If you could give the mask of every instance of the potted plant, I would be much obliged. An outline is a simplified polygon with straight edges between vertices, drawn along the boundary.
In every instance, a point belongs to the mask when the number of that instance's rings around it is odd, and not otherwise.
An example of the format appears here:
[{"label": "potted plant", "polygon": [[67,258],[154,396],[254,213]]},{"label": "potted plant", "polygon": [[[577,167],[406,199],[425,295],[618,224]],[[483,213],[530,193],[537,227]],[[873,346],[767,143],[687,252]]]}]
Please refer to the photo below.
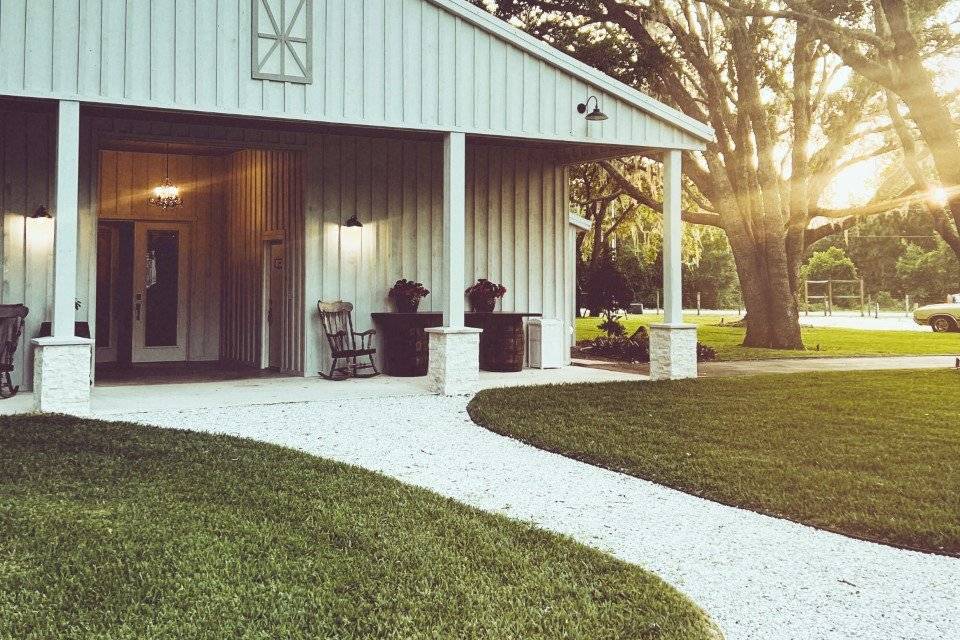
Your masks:
[{"label": "potted plant", "polygon": [[471,307],[474,312],[492,312],[496,305],[496,301],[506,293],[507,289],[503,285],[494,283],[486,279],[482,278],[465,291],[470,301]]},{"label": "potted plant", "polygon": [[390,290],[388,296],[393,302],[397,312],[402,313],[412,313],[417,311],[420,301],[430,293],[421,283],[411,281],[404,279],[399,279]]}]

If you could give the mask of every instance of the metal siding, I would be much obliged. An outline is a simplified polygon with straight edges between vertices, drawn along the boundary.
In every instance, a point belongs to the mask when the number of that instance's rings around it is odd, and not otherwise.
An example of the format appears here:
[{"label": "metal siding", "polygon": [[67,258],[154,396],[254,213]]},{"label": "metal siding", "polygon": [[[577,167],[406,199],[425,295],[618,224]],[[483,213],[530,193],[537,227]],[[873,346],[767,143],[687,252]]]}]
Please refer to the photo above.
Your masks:
[{"label": "metal siding", "polygon": [[[55,98],[244,115],[436,130],[448,128],[489,135],[616,143],[621,145],[698,147],[700,143],[692,136],[595,87],[546,60],[426,0],[316,0],[314,10],[314,79],[306,85],[251,78],[250,0],[4,0],[0,5],[0,94]],[[575,105],[591,94],[597,95],[612,121],[589,124],[575,112]],[[637,118],[652,126],[637,127]]]},{"label": "metal siding", "polygon": [[302,232],[304,228],[303,207],[302,152],[264,149],[252,149],[235,152],[226,159],[227,199],[224,250],[224,288],[221,350],[223,359],[257,367],[260,363],[262,311],[262,267],[264,240],[271,234],[282,234],[285,248],[285,268],[284,272],[285,308],[280,320],[283,345],[281,351],[281,371],[303,373],[304,362],[303,319],[303,255]]},{"label": "metal siding", "polygon": [[[53,220],[35,220],[28,218],[37,205],[50,202],[48,195],[37,200],[38,184],[44,182],[52,169],[52,157],[43,160],[29,149],[34,148],[44,153],[49,149],[51,136],[47,133],[53,126],[53,120],[49,115],[0,111],[0,129],[4,143],[0,152],[0,209],[3,215],[3,278],[1,299],[4,304],[25,303],[30,309],[21,343],[14,359],[13,384],[23,384],[28,388],[32,386],[32,360],[30,339],[38,335],[40,323],[46,319],[45,287],[49,268],[49,255],[41,252],[52,250]],[[40,134],[40,138],[30,139],[32,134]]]},{"label": "metal siding", "polygon": [[[418,279],[433,293],[422,302],[422,310],[437,310],[442,293],[440,271],[442,256],[439,228],[442,221],[442,149],[440,143],[316,135],[310,144],[306,162],[309,168],[306,212],[314,218],[306,221],[306,229],[317,229],[320,237],[313,240],[322,255],[315,258],[317,267],[307,266],[307,288],[321,292],[323,300],[343,299],[354,303],[357,330],[372,328],[371,313],[391,308],[386,293],[398,278]],[[509,291],[501,308],[542,312],[545,316],[570,321],[565,309],[566,270],[563,243],[567,231],[564,169],[548,157],[506,146],[469,145],[468,150],[465,285],[482,277],[505,283]],[[328,360],[327,346],[312,311],[317,300],[307,299],[306,360],[321,368]],[[355,212],[363,223],[360,260],[340,253],[340,223]],[[510,220],[509,232],[500,232],[501,219]],[[500,259],[508,265],[508,271],[500,271]]]},{"label": "metal siding", "polygon": [[385,0],[367,0],[364,4],[363,40],[363,105],[362,118],[366,120],[381,121],[385,120],[385,64],[386,66],[384,41],[385,19]]},{"label": "metal siding", "polygon": [[6,0],[0,3],[0,59],[4,63],[0,67],[0,86],[11,91],[18,91],[24,89],[24,60],[26,45],[25,25],[26,1],[14,2]]},{"label": "metal siding", "polygon": [[365,35],[364,24],[366,9],[366,2],[360,2],[350,7],[343,15],[344,24],[343,51],[344,76],[343,91],[343,113],[352,120],[360,120],[364,118],[363,109],[366,69],[366,61],[363,56]]}]

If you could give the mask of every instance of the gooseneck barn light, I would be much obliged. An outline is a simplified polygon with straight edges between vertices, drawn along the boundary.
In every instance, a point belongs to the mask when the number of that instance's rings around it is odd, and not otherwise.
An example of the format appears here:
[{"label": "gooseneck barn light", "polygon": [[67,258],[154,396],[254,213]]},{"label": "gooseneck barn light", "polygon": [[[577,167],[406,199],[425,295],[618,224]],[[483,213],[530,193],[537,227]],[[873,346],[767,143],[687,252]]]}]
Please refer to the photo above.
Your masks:
[{"label": "gooseneck barn light", "polygon": [[[586,114],[585,119],[592,122],[598,122],[607,120],[608,116],[599,109],[599,102],[596,96],[591,95],[584,103],[578,104],[577,111],[581,114]],[[594,101],[594,109],[588,113],[587,113],[591,99]]]}]

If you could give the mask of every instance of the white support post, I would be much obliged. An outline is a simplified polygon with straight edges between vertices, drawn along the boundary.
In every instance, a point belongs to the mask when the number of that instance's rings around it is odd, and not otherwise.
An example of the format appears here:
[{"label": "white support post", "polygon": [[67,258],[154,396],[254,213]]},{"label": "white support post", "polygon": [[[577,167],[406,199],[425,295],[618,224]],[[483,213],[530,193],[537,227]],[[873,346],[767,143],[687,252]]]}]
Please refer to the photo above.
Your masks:
[{"label": "white support post", "polygon": [[669,150],[664,153],[663,190],[663,274],[664,296],[664,323],[651,326],[650,339],[650,371],[652,379],[677,379],[697,377],[697,334],[695,325],[683,324],[682,313],[682,261],[681,256],[682,234],[681,208],[682,188],[682,152],[678,150]]},{"label": "white support post", "polygon": [[681,181],[682,170],[681,163],[681,152],[677,150],[665,152],[663,178],[663,275],[664,297],[664,324],[682,324],[682,275],[681,244],[682,240],[681,203],[682,186]]},{"label": "white support post", "polygon": [[79,166],[79,103],[74,101],[60,101],[57,135],[55,221],[52,337],[65,338],[74,336],[77,258]]},{"label": "white support post", "polygon": [[37,411],[82,414],[89,412],[92,340],[74,337],[77,263],[80,105],[75,101],[60,101],[57,130],[54,218],[55,234],[53,257],[53,312],[51,337],[34,339],[34,406]]},{"label": "white support post", "polygon": [[465,137],[464,133],[450,133],[444,139],[443,241],[442,270],[442,308],[445,327],[464,327],[464,309],[465,311],[463,288],[465,279],[464,270],[465,244],[465,162],[466,158]]},{"label": "white support post", "polygon": [[474,390],[479,377],[479,329],[464,327],[465,241],[466,140],[464,133],[450,132],[444,138],[443,245],[441,297],[444,326],[425,330],[429,333],[430,348],[428,374],[428,386],[432,391],[445,395],[469,394]]}]

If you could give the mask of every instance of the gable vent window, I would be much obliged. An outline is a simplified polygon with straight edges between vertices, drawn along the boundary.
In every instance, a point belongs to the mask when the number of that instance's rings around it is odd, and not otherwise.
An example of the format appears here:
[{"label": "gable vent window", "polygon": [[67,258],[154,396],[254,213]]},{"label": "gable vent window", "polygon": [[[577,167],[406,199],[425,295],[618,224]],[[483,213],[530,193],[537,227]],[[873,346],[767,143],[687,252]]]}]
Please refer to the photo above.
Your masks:
[{"label": "gable vent window", "polygon": [[313,70],[313,0],[252,0],[252,78],[259,79],[300,83],[311,83]]}]

